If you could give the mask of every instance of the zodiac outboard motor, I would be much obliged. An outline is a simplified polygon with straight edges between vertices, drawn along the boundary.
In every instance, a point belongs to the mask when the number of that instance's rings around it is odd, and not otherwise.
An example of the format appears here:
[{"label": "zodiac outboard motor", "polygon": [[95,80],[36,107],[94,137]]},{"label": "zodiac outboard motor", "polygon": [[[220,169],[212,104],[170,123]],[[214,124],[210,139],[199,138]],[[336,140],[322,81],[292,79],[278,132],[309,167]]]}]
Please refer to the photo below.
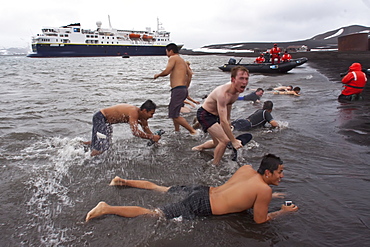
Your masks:
[{"label": "zodiac outboard motor", "polygon": [[235,65],[236,63],[236,59],[232,58],[230,58],[228,62],[229,65]]}]

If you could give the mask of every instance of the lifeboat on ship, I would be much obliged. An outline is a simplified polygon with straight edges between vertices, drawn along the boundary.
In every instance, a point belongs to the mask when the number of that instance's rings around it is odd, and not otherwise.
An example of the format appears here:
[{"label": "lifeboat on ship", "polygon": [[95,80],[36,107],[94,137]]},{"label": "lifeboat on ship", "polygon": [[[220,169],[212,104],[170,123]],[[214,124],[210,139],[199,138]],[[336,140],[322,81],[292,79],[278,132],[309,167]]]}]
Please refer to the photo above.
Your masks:
[{"label": "lifeboat on ship", "polygon": [[141,35],[140,34],[132,33],[130,34],[129,35],[130,39],[139,39]]},{"label": "lifeboat on ship", "polygon": [[145,35],[143,35],[142,39],[143,37],[143,40],[149,41],[153,39],[153,36]]}]

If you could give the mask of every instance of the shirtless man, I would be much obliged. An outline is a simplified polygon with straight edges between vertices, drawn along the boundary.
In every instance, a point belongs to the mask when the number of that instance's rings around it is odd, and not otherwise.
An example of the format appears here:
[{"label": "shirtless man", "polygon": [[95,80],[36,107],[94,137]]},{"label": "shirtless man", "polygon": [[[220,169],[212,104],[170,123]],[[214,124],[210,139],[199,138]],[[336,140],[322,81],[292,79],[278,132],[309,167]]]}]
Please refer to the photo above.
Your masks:
[{"label": "shirtless man", "polygon": [[208,95],[203,104],[198,110],[197,115],[197,119],[202,127],[204,132],[208,132],[213,139],[193,148],[191,150],[200,151],[206,149],[215,148],[214,155],[213,164],[218,165],[225,151],[227,145],[229,141],[236,150],[243,146],[240,140],[236,139],[231,130],[231,126],[230,117],[232,104],[238,99],[239,94],[243,92],[248,84],[249,76],[249,72],[244,66],[235,66],[231,72],[231,83],[227,83],[216,88]]},{"label": "shirtless man", "polygon": [[181,117],[180,114],[181,109],[184,105],[184,101],[188,95],[187,83],[189,82],[189,77],[191,77],[191,72],[189,67],[184,60],[180,57],[178,52],[178,48],[176,44],[171,43],[166,46],[166,53],[169,58],[166,69],[160,73],[154,75],[154,79],[165,76],[170,75],[171,98],[169,106],[169,112],[168,116],[173,119],[175,131],[179,131],[181,125],[185,128],[193,135],[197,134],[197,131],[187,122],[185,118]]},{"label": "shirtless man", "polygon": [[277,91],[279,90],[273,92],[273,94],[278,95],[289,95],[300,96],[300,94],[301,88],[299,87],[295,87],[291,90],[287,89],[286,91],[279,91],[281,90]]},{"label": "shirtless man", "polygon": [[[82,142],[86,145],[91,145],[92,150],[90,155],[95,156],[101,154],[105,151],[108,150],[111,144],[111,139],[113,130],[111,125],[119,123],[129,123],[131,129],[133,134],[138,137],[158,142],[161,137],[159,135],[155,135],[150,131],[147,119],[152,118],[155,112],[156,106],[151,100],[147,100],[147,101],[143,103],[141,107],[139,108],[135,106],[127,104],[120,104],[106,108],[105,108],[94,114],[93,119],[92,140],[88,142]],[[141,125],[143,132],[138,127],[138,125]]]},{"label": "shirtless man", "polygon": [[164,216],[168,219],[175,218],[181,216],[188,219],[213,215],[222,215],[241,212],[253,207],[253,217],[255,222],[259,224],[266,222],[286,213],[298,211],[298,207],[293,204],[289,206],[282,205],[280,211],[268,212],[269,205],[272,198],[283,198],[285,193],[272,193],[272,189],[270,185],[278,185],[283,177],[283,163],[280,158],[272,154],[269,154],[263,157],[261,164],[257,172],[249,165],[241,166],[226,183],[218,187],[198,186],[174,186],[170,187],[160,186],[148,181],[136,180],[128,180],[116,177],[111,181],[110,185],[115,186],[128,186],[138,188],[170,193],[181,192],[185,192],[189,194],[183,201],[166,205],[155,209],[151,209],[135,206],[111,206],[104,202],[101,202],[86,215],[86,222],[93,218],[108,214],[113,214],[125,217],[134,217],[142,215],[148,215],[158,217]]}]

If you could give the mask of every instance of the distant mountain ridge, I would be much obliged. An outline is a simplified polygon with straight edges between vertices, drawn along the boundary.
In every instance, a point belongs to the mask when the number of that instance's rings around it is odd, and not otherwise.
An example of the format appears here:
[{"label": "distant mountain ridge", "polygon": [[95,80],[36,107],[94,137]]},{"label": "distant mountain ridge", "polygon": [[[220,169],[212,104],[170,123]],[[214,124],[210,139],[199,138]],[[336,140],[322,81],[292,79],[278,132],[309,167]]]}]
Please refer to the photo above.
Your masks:
[{"label": "distant mountain ridge", "polygon": [[[338,43],[337,41],[338,37],[344,36],[350,34],[357,33],[366,32],[370,33],[370,27],[358,25],[352,25],[350,26],[342,27],[334,30],[319,34],[309,39],[304,40],[283,42],[278,42],[278,47],[299,46],[306,45],[310,49],[338,49]],[[237,42],[239,43],[220,44],[216,44],[204,46],[201,48],[212,49],[218,49],[239,50],[262,49],[270,49],[275,42]]]}]

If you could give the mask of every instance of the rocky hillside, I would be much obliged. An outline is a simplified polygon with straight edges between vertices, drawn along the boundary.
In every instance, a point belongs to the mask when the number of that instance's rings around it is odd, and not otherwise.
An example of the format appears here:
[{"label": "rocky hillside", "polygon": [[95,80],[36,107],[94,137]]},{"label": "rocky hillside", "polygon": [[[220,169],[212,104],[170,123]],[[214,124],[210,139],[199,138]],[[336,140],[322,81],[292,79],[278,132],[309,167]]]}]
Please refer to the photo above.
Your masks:
[{"label": "rocky hillside", "polygon": [[[340,28],[317,35],[309,39],[297,41],[283,42],[278,43],[279,47],[298,46],[306,45],[310,49],[337,49],[337,37],[343,36],[354,33],[365,32],[370,32],[370,27],[363,26],[357,25],[353,25],[349,26]],[[205,46],[201,48],[214,49],[240,50],[261,49],[270,49],[273,45],[274,42],[245,42],[241,43],[217,44]]]}]

